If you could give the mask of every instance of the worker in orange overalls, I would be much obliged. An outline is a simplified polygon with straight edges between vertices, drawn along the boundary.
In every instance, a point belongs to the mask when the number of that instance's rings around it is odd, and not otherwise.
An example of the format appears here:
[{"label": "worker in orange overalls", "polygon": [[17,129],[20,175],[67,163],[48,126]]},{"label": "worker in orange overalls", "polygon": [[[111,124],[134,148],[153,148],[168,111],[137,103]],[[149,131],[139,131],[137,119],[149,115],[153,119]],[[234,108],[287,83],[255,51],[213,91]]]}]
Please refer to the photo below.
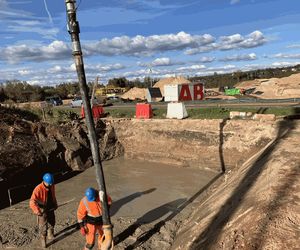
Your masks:
[{"label": "worker in orange overalls", "polygon": [[[103,226],[102,215],[102,210],[100,201],[99,196],[99,192],[91,187],[86,190],[85,195],[81,200],[77,212],[77,216],[78,222],[80,226],[80,231],[83,236],[86,236],[86,244],[84,249],[87,250],[92,249],[95,244],[95,237],[98,232],[98,249],[101,249],[101,245],[103,236],[102,224]],[[108,196],[108,206],[110,207],[112,201],[110,196]]]},{"label": "worker in orange overalls", "polygon": [[55,214],[54,212],[57,208],[57,202],[55,194],[54,179],[53,175],[49,173],[44,174],[42,183],[37,186],[33,191],[30,201],[30,207],[34,214],[38,215],[38,220],[39,232],[41,240],[41,244],[43,248],[46,248],[46,237],[47,235],[49,240],[54,239]]}]

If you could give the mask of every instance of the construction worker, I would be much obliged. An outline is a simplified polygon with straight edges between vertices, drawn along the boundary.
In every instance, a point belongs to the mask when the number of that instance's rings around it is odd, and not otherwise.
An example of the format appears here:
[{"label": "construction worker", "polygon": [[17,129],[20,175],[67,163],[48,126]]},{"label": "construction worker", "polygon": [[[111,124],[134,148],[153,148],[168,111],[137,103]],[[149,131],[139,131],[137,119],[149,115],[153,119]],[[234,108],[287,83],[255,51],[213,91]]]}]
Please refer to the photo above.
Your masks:
[{"label": "construction worker", "polygon": [[[103,232],[102,228],[103,224],[102,219],[102,210],[100,201],[99,196],[99,192],[91,187],[86,190],[85,195],[81,200],[77,212],[77,216],[78,222],[80,226],[80,231],[83,236],[86,236],[86,244],[84,250],[88,250],[92,249],[95,244],[95,238],[97,232],[98,234],[98,249],[101,249],[101,245],[103,238]],[[108,206],[110,207],[112,201],[110,196],[108,196]]]},{"label": "construction worker", "polygon": [[34,214],[38,215],[38,221],[39,231],[41,242],[41,246],[46,249],[46,236],[50,240],[54,239],[55,214],[54,212],[57,208],[57,202],[55,194],[54,179],[53,175],[49,173],[43,174],[43,179],[42,183],[37,186],[33,191],[30,201],[30,207]]}]

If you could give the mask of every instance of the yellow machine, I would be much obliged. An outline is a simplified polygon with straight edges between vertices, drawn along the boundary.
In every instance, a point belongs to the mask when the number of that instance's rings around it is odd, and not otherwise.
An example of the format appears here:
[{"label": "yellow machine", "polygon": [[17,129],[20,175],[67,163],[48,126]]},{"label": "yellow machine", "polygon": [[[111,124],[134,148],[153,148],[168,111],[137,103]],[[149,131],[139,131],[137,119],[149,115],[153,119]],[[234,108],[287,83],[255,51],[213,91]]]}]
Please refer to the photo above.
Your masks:
[{"label": "yellow machine", "polygon": [[113,94],[118,94],[126,92],[126,88],[116,87],[104,87],[96,89],[95,94],[98,96],[105,96]]}]

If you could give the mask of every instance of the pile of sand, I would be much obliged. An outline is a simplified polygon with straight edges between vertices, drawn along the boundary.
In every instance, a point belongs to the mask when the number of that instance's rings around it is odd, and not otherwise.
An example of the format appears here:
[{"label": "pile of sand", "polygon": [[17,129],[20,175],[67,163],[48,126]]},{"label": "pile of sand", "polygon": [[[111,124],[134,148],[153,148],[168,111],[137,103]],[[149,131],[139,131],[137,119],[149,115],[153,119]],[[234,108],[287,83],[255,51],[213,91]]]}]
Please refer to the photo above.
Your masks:
[{"label": "pile of sand", "polygon": [[135,99],[145,100],[146,98],[146,88],[139,88],[135,87],[133,88],[132,88],[121,96],[122,99],[129,100],[137,100]]},{"label": "pile of sand", "polygon": [[[295,98],[299,98],[300,96],[300,74],[294,74],[290,76],[282,78],[261,79],[257,79],[252,81],[247,81],[240,83],[235,86],[238,88],[246,88],[244,89],[256,87],[256,89],[253,95],[264,99],[274,99]],[[254,94],[258,91],[263,93],[259,95]]]},{"label": "pile of sand", "polygon": [[205,89],[205,98],[206,100],[213,99],[217,100],[220,99],[225,100],[229,100],[236,99],[236,97],[234,96],[227,96],[222,92],[219,91],[219,88],[207,88],[209,89]]},{"label": "pile of sand", "polygon": [[164,96],[164,86],[167,85],[172,85],[170,84],[176,85],[190,83],[192,82],[181,76],[177,76],[175,77],[171,77],[162,79],[155,84],[154,87],[159,88],[163,96]]}]

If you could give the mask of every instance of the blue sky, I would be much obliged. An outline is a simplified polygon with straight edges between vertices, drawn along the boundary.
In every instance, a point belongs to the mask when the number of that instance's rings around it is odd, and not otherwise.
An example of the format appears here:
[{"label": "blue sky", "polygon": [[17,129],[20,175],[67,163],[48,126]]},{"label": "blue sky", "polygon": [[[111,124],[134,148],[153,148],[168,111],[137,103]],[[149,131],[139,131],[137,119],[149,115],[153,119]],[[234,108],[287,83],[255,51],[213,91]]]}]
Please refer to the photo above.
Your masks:
[{"label": "blue sky", "polygon": [[[159,78],[176,75],[192,76],[223,73],[269,67],[288,66],[300,63],[300,34],[299,30],[300,18],[300,0],[157,0],[78,0],[78,19],[81,30],[80,37],[83,50],[87,81],[93,81],[98,75],[103,84],[110,78],[123,76],[129,79],[141,78],[148,76]],[[70,37],[66,29],[65,0],[0,0],[0,81],[17,79],[27,81],[32,84],[53,85],[64,82],[77,80],[70,48]]]}]

